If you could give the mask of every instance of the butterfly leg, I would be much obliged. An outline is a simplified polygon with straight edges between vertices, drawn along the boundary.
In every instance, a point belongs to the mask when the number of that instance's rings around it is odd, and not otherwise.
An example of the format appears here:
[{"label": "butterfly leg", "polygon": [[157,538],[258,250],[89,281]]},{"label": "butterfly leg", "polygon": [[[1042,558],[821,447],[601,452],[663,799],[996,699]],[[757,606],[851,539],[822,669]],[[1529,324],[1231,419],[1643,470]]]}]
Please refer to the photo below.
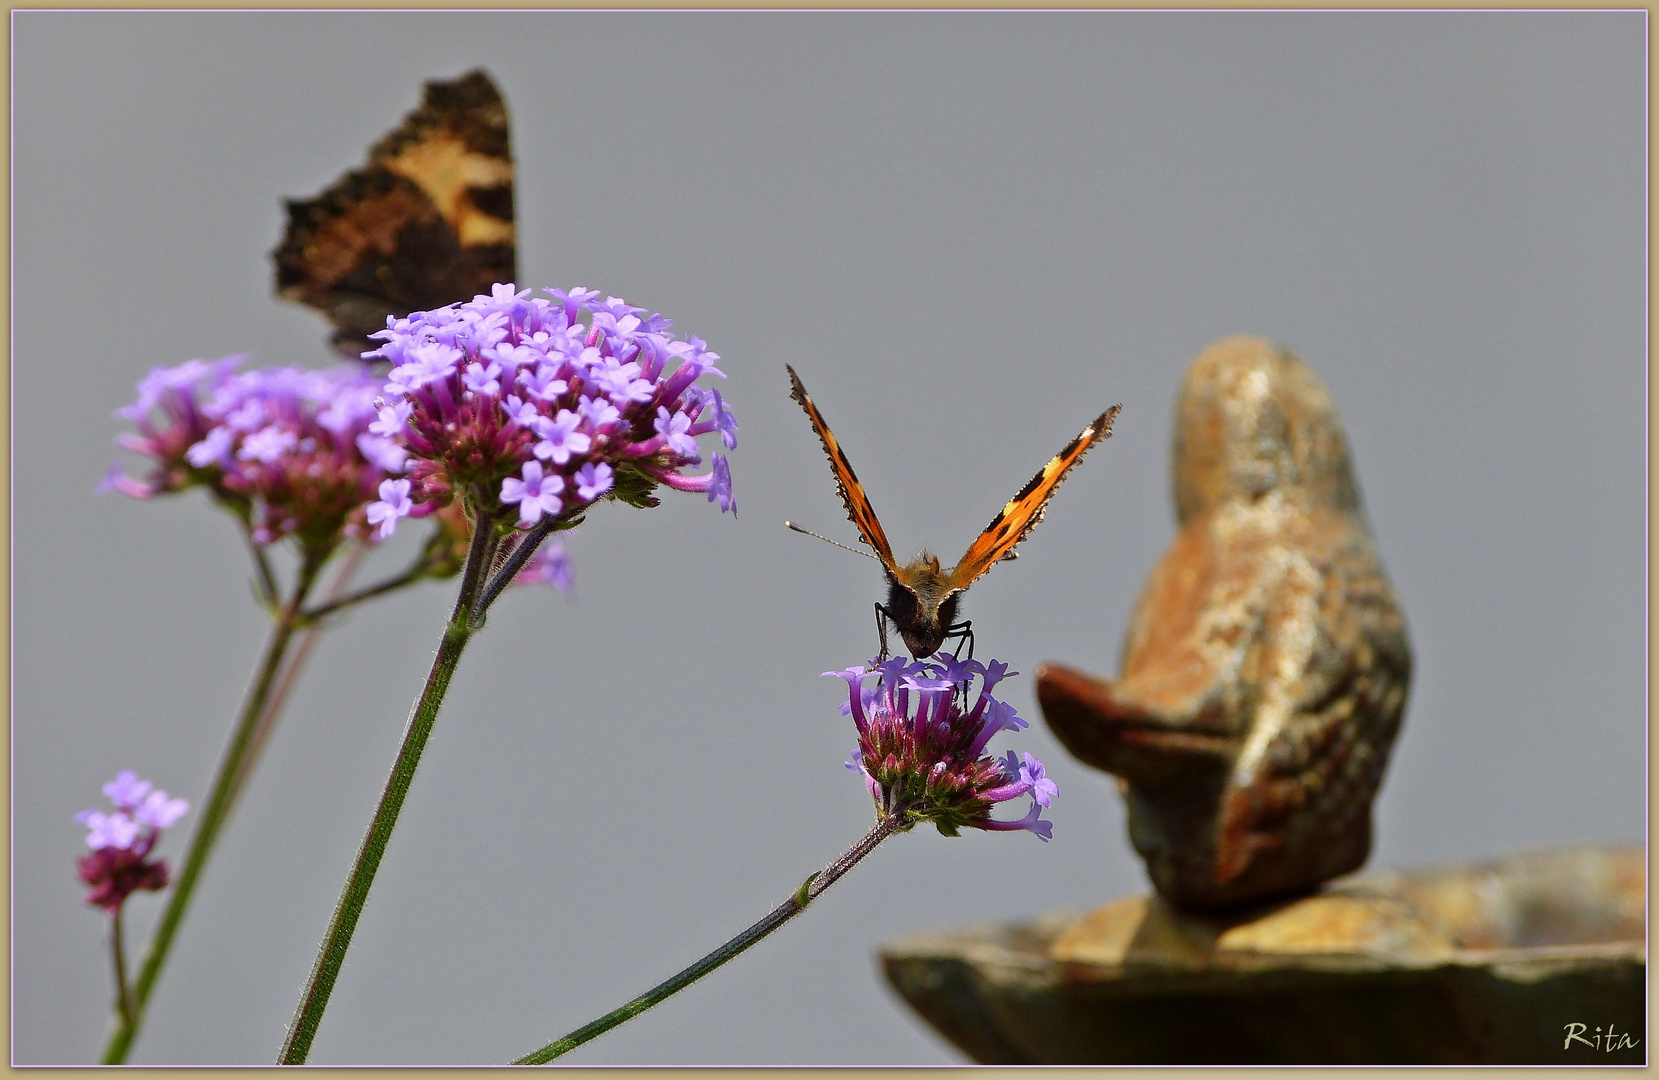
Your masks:
[{"label": "butterfly leg", "polygon": [[947,628],[944,640],[957,639],[957,645],[952,654],[953,658],[958,658],[961,646],[965,642],[969,651],[969,659],[973,660],[974,652],[975,637],[971,628],[972,624],[971,620],[965,620]]},{"label": "butterfly leg", "polygon": [[874,606],[880,644],[879,661],[884,663],[889,657],[887,635],[887,622],[892,616],[878,601]]}]

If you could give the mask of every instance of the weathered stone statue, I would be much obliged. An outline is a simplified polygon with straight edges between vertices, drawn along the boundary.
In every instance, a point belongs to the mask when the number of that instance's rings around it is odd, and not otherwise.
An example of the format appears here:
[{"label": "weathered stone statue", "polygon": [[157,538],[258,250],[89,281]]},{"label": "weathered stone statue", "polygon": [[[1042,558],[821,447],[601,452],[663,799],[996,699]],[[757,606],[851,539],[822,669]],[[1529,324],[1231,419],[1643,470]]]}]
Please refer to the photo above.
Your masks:
[{"label": "weathered stone statue", "polygon": [[1131,838],[1159,892],[1179,908],[1219,909],[1302,891],[1364,864],[1371,844],[1371,808],[1402,718],[1412,664],[1405,623],[1364,515],[1344,433],[1330,394],[1300,359],[1266,340],[1238,335],[1213,344],[1195,359],[1179,392],[1173,450],[1178,536],[1152,572],[1129,624],[1119,679],[1100,679],[1054,664],[1039,669],[1038,696],[1050,727],[1076,758],[1121,777]]}]

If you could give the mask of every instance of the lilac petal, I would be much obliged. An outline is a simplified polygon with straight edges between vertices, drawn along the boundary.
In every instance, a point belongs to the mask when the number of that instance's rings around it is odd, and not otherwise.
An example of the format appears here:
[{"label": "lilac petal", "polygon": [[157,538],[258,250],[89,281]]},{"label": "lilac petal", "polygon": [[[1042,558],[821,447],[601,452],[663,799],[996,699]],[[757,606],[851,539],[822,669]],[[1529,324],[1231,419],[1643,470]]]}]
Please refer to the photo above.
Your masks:
[{"label": "lilac petal", "polygon": [[368,431],[373,434],[387,438],[392,438],[404,431],[413,407],[408,401],[399,401],[393,404],[381,406],[378,410],[377,419],[368,426]]},{"label": "lilac petal", "polygon": [[962,660],[941,651],[935,655],[932,661],[935,673],[942,679],[951,684],[964,687],[976,676],[984,674],[984,665],[973,659]]},{"label": "lilac petal", "polygon": [[1034,801],[1025,817],[1017,821],[1002,821],[988,819],[972,823],[974,827],[990,831],[1011,831],[1024,830],[1032,832],[1046,843],[1052,839],[1052,821],[1039,818],[1041,807]]},{"label": "lilac petal", "polygon": [[1005,678],[1016,676],[1020,673],[1010,671],[1008,665],[996,660],[992,660],[986,665],[982,692],[987,694],[1001,681]]},{"label": "lilac petal", "polygon": [[496,395],[500,389],[499,375],[501,374],[501,365],[493,361],[486,365],[476,361],[468,365],[463,377],[463,382],[467,389],[480,396]]},{"label": "lilac petal", "polygon": [[390,439],[365,433],[356,435],[355,445],[365,460],[386,472],[401,472],[407,462],[408,452],[402,445]]},{"label": "lilac petal", "polygon": [[954,685],[950,680],[934,677],[930,674],[923,672],[905,674],[902,681],[907,688],[919,691],[939,691],[954,690]]},{"label": "lilac petal", "polygon": [[609,399],[601,397],[583,400],[578,408],[582,416],[595,431],[601,431],[609,425],[617,423],[621,418],[620,412]]},{"label": "lilac petal", "polygon": [[568,595],[573,592],[573,561],[564,545],[557,541],[552,541],[540,547],[514,579],[515,584],[548,584]]},{"label": "lilac petal", "polygon": [[233,431],[226,427],[216,427],[207,432],[204,438],[188,448],[185,456],[188,463],[195,468],[204,469],[214,465],[227,466],[232,463],[231,449],[235,436]]},{"label": "lilac petal", "polygon": [[95,489],[99,493],[115,491],[133,498],[144,499],[154,496],[156,489],[149,485],[127,476],[119,463],[112,463],[104,478]]},{"label": "lilac petal", "polygon": [[687,434],[691,426],[691,419],[682,412],[670,413],[666,407],[659,405],[654,427],[657,433],[663,437],[669,449],[683,458],[694,459],[698,457],[698,448],[694,438]]},{"label": "lilac petal", "polygon": [[713,455],[713,465],[707,481],[708,502],[718,502],[723,512],[730,511],[735,517],[737,513],[735,499],[732,490],[730,471],[725,457],[717,453]]},{"label": "lilac petal", "polygon": [[91,850],[100,850],[107,848],[130,849],[139,836],[139,826],[123,812],[108,814],[93,809],[77,815],[77,819],[88,826],[89,832],[84,841]]},{"label": "lilac petal", "polygon": [[533,403],[524,401],[515,395],[508,395],[502,403],[503,412],[511,422],[528,427],[538,419],[541,415]]},{"label": "lilac petal", "polygon": [[1023,753],[1022,775],[1032,783],[1033,796],[1042,807],[1049,807],[1058,793],[1057,785],[1053,780],[1046,778],[1044,767],[1040,761],[1028,753]]},{"label": "lilac petal", "polygon": [[502,503],[518,503],[520,524],[528,526],[537,523],[543,514],[557,515],[564,505],[560,495],[565,485],[564,477],[556,473],[545,476],[541,463],[533,459],[523,465],[522,478],[508,477],[503,480],[500,495]]},{"label": "lilac petal", "polygon": [[738,424],[717,389],[712,391],[715,410],[717,428],[727,449],[737,449],[737,440]]},{"label": "lilac petal", "polygon": [[849,690],[849,713],[861,734],[867,730],[868,723],[861,698],[862,681],[869,671],[860,665],[842,670],[821,673],[821,677],[833,676],[841,678],[847,682]]},{"label": "lilac petal", "polygon": [[578,430],[581,420],[575,413],[565,408],[552,418],[538,417],[530,426],[542,439],[534,448],[535,456],[542,458],[550,458],[556,465],[566,465],[574,454],[585,454],[591,447],[591,437]]},{"label": "lilac petal", "polygon": [[577,497],[583,501],[590,502],[598,498],[614,486],[614,475],[611,466],[603,462],[589,462],[576,472],[575,478],[577,485]]},{"label": "lilac petal", "polygon": [[413,504],[410,497],[411,483],[408,479],[386,479],[380,483],[378,491],[381,500],[369,504],[366,509],[367,522],[376,527],[373,537],[377,540],[384,540],[395,532],[397,520],[401,517],[410,515],[413,511]]},{"label": "lilac petal", "polygon": [[187,812],[189,808],[188,802],[181,798],[169,799],[165,791],[156,790],[151,792],[134,812],[134,819],[141,824],[148,825],[158,830],[168,828]]},{"label": "lilac petal", "polygon": [[138,778],[135,772],[130,770],[123,770],[110,782],[103,785],[102,792],[120,809],[129,810],[138,805],[151,790],[153,785],[148,781]]}]

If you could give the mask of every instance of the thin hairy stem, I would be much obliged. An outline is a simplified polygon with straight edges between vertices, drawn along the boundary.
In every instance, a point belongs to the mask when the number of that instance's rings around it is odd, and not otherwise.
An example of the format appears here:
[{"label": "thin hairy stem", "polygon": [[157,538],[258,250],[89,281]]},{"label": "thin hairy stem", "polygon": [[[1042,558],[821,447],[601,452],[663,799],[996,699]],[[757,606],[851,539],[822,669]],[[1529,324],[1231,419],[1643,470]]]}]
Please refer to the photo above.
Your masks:
[{"label": "thin hairy stem", "polygon": [[902,826],[903,815],[881,817],[875,827],[848,851],[824,870],[807,879],[790,897],[762,919],[717,949],[662,983],[624,1005],[513,1063],[519,1065],[544,1064],[593,1039],[641,1013],[706,975],[746,950],[802,911],[878,845]]},{"label": "thin hairy stem", "polygon": [[489,608],[504,589],[511,583],[540,545],[559,525],[559,518],[545,517],[524,535],[499,567],[491,574],[488,582],[482,590],[472,610],[471,617],[475,625],[481,625]]},{"label": "thin hairy stem", "polygon": [[134,1005],[126,973],[124,940],[123,939],[123,907],[117,907],[112,914],[111,944],[116,992],[117,1011],[122,1023],[131,1027],[135,1021]]},{"label": "thin hairy stem", "polygon": [[357,923],[460,656],[474,631],[469,616],[497,541],[489,521],[479,521],[474,531],[457,600],[424,688],[415,705],[393,768],[340,898],[292,1022],[279,1059],[280,1064],[302,1064],[306,1060],[350,944]]},{"label": "thin hairy stem", "polygon": [[330,599],[319,605],[304,612],[304,619],[311,622],[364,601],[401,588],[426,576],[428,567],[427,560],[423,559],[402,573],[356,592]]},{"label": "thin hairy stem", "polygon": [[[311,623],[303,613],[299,624],[303,626],[289,656],[280,671],[255,728],[237,776],[233,783],[230,805],[234,807],[256,766],[293,689],[304,669],[325,627]],[[342,594],[371,549],[367,543],[353,543],[339,569],[325,591],[325,599],[332,599]]]},{"label": "thin hairy stem", "polygon": [[141,1026],[149,997],[163,966],[179,926],[229,812],[248,748],[296,629],[301,609],[327,556],[309,553],[302,561],[292,594],[278,614],[254,679],[221,760],[161,918],[153,931],[132,994],[131,1018],[121,1021],[107,1043],[103,1060],[105,1064],[122,1064]]},{"label": "thin hairy stem", "polygon": [[268,609],[273,609],[278,605],[280,592],[263,546],[255,541],[251,530],[244,520],[242,532],[249,548],[250,556],[256,569],[262,603]]}]

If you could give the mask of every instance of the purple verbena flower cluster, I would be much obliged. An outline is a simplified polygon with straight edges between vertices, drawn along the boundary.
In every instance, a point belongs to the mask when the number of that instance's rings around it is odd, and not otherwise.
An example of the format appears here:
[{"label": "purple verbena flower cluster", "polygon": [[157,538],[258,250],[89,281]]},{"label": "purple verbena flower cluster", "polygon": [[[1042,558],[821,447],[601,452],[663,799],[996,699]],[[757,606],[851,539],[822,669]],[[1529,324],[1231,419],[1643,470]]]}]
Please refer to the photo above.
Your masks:
[{"label": "purple verbena flower cluster", "polygon": [[702,374],[723,376],[702,339],[676,340],[664,317],[582,288],[548,290],[554,301],[502,284],[472,301],[397,319],[376,336],[387,344],[363,356],[392,363],[373,433],[397,440],[410,456],[406,477],[384,481],[370,515],[381,537],[392,534],[400,517],[422,517],[456,500],[500,526],[530,527],[546,517],[573,523],[587,506],[604,497],[652,506],[651,490],[659,484],[698,493],[736,513],[726,458],[714,453],[710,472],[693,476],[682,471],[701,462],[696,437],[717,432],[728,449],[735,448],[737,425],[719,392],[693,385]]},{"label": "purple verbena flower cluster", "polygon": [[314,372],[291,367],[236,371],[244,357],[232,356],[211,362],[194,360],[173,367],[153,369],[138,385],[138,398],[115,414],[134,422],[138,430],[119,439],[121,445],[153,460],[148,480],[134,480],[113,464],[100,488],[143,498],[202,485],[246,523],[254,540],[265,546],[292,535],[304,546],[328,551],[344,537],[368,535],[367,507],[388,475],[402,471],[407,453],[394,441],[368,430],[378,417],[374,403],[382,382],[359,365]]},{"label": "purple verbena flower cluster", "polygon": [[[1046,777],[1042,764],[1030,755],[1010,752],[1001,760],[984,754],[987,743],[997,732],[1027,728],[1012,706],[993,697],[991,691],[1004,678],[1017,674],[995,659],[987,665],[942,654],[918,662],[905,658],[823,674],[840,677],[848,683],[849,701],[841,710],[852,718],[859,732],[858,749],[846,767],[862,774],[882,816],[901,816],[909,825],[931,820],[942,834],[954,837],[963,826],[985,830],[1026,830],[1050,841],[1053,823],[1038,816],[1057,794],[1057,785]],[[990,816],[993,805],[1027,795],[1033,799],[1027,815],[1016,821],[999,821]],[[971,708],[967,703],[974,679],[980,684]],[[874,685],[864,684],[870,674],[878,677]]]},{"label": "purple verbena flower cluster", "polygon": [[91,852],[77,859],[80,879],[91,888],[85,901],[114,913],[131,893],[138,890],[158,890],[168,885],[168,869],[164,860],[149,860],[149,855],[163,832],[189,810],[187,801],[170,797],[131,771],[123,771],[101,789],[116,807],[113,813],[89,808],[74,817],[89,828],[85,841]]}]

